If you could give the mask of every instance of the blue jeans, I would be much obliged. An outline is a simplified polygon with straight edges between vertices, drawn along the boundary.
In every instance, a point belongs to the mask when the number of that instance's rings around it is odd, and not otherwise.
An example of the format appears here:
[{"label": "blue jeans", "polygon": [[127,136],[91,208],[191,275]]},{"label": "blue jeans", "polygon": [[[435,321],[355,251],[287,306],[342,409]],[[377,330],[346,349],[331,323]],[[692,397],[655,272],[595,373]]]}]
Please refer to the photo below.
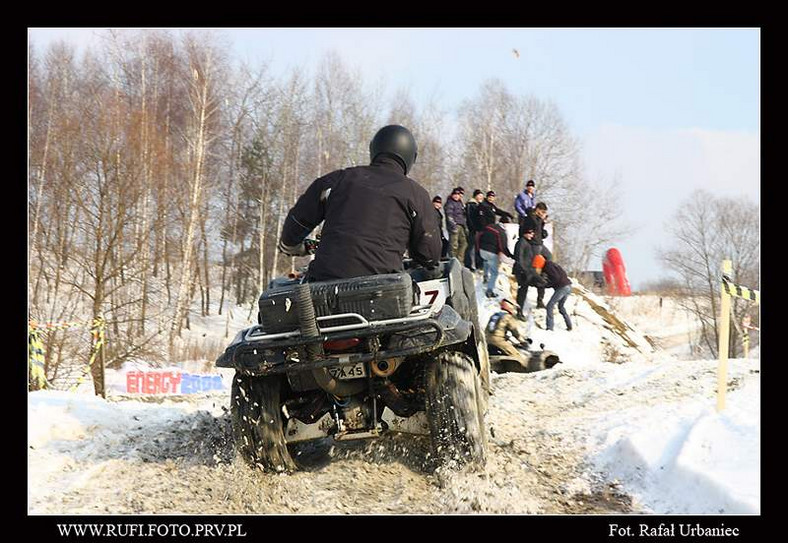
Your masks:
[{"label": "blue jeans", "polygon": [[498,277],[499,257],[497,253],[493,253],[483,250],[480,251],[484,264],[484,277],[487,284],[487,288],[486,290],[488,294],[495,294],[495,285]]},{"label": "blue jeans", "polygon": [[572,324],[569,316],[565,308],[565,303],[568,297],[571,293],[571,284],[554,290],[554,292],[551,298],[546,305],[546,330],[553,330],[554,325],[553,310],[557,302],[559,311],[563,317],[568,330],[572,328]]}]

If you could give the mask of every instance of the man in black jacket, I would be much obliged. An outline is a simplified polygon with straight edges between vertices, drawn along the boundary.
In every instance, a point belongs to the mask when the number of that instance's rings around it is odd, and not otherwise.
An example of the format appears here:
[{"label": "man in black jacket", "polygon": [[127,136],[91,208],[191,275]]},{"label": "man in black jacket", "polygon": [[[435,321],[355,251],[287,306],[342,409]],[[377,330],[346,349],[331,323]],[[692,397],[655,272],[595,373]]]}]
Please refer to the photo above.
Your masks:
[{"label": "man in black jacket", "polygon": [[483,228],[488,225],[496,223],[495,216],[503,217],[507,217],[511,220],[513,218],[512,214],[499,208],[495,205],[496,193],[491,190],[486,193],[485,200],[479,204],[478,213],[479,211],[481,227]]},{"label": "man in black jacket", "polygon": [[475,189],[472,198],[466,205],[466,211],[468,231],[468,246],[465,257],[464,264],[473,271],[482,268],[482,260],[478,251],[476,239],[483,228],[479,211],[479,205],[484,201],[484,193],[479,189]]},{"label": "man in black jacket", "polygon": [[[533,247],[533,255],[541,254],[547,260],[552,260],[552,255],[549,249],[544,245],[543,241],[547,236],[547,232],[544,228],[544,225],[547,220],[548,215],[547,210],[547,205],[543,202],[538,202],[529,216],[533,219],[535,227],[535,232],[530,242]],[[537,299],[536,308],[545,308],[544,301],[544,287],[537,287]]]},{"label": "man in black jacket", "polygon": [[436,214],[427,191],[406,175],[416,160],[417,150],[415,139],[407,129],[398,125],[389,125],[379,130],[370,144],[370,165],[337,170],[315,180],[286,216],[278,249],[290,256],[306,255],[304,240],[323,220],[321,242],[309,267],[308,280],[315,281],[399,272],[403,270],[402,258],[405,251],[418,263],[428,268],[434,268],[441,256],[441,238]]},{"label": "man in black jacket", "polygon": [[513,273],[517,281],[518,287],[516,301],[518,307],[516,317],[520,320],[528,320],[523,311],[526,306],[527,291],[529,286],[544,287],[545,282],[536,272],[532,266],[533,258],[535,254],[531,241],[535,235],[536,226],[533,218],[526,216],[522,221],[520,226],[522,233],[515,246],[514,255]]}]

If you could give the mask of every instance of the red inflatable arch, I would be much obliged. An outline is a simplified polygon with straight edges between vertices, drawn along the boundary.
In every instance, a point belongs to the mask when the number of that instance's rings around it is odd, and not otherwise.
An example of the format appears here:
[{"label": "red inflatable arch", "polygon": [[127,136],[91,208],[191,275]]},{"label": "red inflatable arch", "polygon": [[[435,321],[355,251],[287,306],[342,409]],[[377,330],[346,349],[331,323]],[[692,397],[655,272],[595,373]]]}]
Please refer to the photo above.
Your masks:
[{"label": "red inflatable arch", "polygon": [[603,271],[608,295],[614,295],[627,296],[631,295],[631,289],[626,274],[624,262],[619,250],[615,248],[612,248],[607,251],[603,260]]}]

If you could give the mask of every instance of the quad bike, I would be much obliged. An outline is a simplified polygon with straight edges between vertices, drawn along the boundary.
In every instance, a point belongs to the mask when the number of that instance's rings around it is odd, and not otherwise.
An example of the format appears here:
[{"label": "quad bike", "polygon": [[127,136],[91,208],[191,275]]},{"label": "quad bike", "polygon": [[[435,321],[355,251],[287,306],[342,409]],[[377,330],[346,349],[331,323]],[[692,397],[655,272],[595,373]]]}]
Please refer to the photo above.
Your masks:
[{"label": "quad bike", "polygon": [[523,355],[527,360],[527,365],[523,366],[521,359],[516,358],[506,353],[499,348],[488,343],[488,350],[491,370],[497,373],[511,372],[528,373],[540,371],[551,368],[561,362],[558,355],[551,351],[544,349],[544,344],[540,344],[540,350],[531,350],[532,340],[529,338],[526,342],[515,346]]},{"label": "quad bike", "polygon": [[249,462],[271,471],[291,471],[299,469],[293,449],[297,444],[330,438],[337,441],[376,438],[389,432],[429,435],[432,460],[441,465],[480,467],[485,463],[486,436],[484,420],[489,394],[489,361],[483,329],[479,327],[473,274],[454,257],[429,271],[405,259],[403,272],[330,281],[304,282],[303,278],[280,278],[273,280],[259,298],[258,325],[242,330],[218,359],[215,365],[236,370],[231,392],[231,414],[235,447]]}]

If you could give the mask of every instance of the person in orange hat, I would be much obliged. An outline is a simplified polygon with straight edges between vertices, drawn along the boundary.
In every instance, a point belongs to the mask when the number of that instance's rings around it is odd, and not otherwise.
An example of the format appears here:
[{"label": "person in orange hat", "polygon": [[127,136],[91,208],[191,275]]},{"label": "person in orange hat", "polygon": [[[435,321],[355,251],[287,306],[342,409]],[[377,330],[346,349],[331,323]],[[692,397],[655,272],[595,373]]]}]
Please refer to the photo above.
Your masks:
[{"label": "person in orange hat", "polygon": [[571,281],[564,270],[557,264],[551,260],[547,260],[540,254],[533,257],[532,266],[537,273],[545,280],[545,288],[554,288],[554,293],[546,305],[546,329],[552,331],[554,326],[553,309],[558,304],[558,309],[564,319],[567,330],[572,330],[572,325],[570,317],[565,308],[565,304],[568,297],[571,293]]}]

